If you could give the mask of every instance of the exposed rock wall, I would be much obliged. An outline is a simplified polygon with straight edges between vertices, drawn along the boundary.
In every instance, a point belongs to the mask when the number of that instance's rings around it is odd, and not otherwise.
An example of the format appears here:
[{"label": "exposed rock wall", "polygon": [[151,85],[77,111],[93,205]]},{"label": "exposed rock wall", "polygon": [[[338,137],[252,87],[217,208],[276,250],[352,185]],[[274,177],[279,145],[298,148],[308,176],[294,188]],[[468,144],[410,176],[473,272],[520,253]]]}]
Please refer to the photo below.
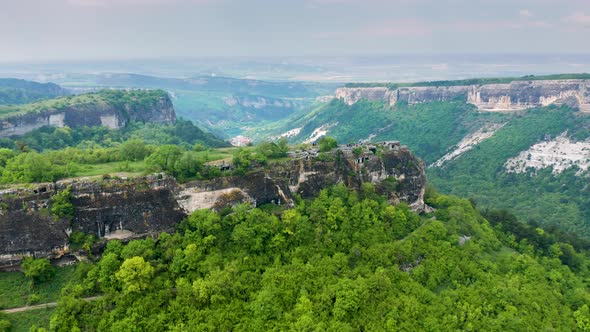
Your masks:
[{"label": "exposed rock wall", "polygon": [[125,126],[130,121],[151,122],[156,123],[171,124],[176,121],[176,115],[170,98],[167,96],[147,105],[142,105],[131,103],[116,106],[102,103],[81,104],[57,110],[51,109],[36,113],[30,113],[13,116],[3,119],[0,124],[0,137],[19,136],[44,126],[52,126],[61,127],[68,126],[73,128],[87,126],[99,126],[103,125],[112,129],[118,129]]},{"label": "exposed rock wall", "polygon": [[[99,238],[116,238],[133,237],[170,230],[189,213],[202,208],[220,209],[225,206],[245,202],[257,205],[267,203],[292,205],[295,193],[305,198],[314,197],[322,188],[342,182],[352,188],[360,188],[362,183],[369,182],[374,184],[379,194],[385,195],[393,202],[406,202],[418,211],[425,208],[423,200],[425,184],[424,164],[407,149],[396,142],[389,142],[362,146],[362,155],[353,155],[351,147],[341,147],[330,154],[320,156],[317,150],[302,151],[292,155],[290,159],[267,168],[258,168],[242,176],[227,176],[204,181],[196,181],[181,185],[168,176],[154,175],[130,179],[85,180],[81,179],[42,184],[18,189],[8,189],[0,192],[0,267],[17,264],[25,255],[56,258],[66,255],[69,251],[69,238],[73,231],[93,234]],[[72,221],[56,219],[50,215],[51,196],[71,185],[72,201],[75,209]]]},{"label": "exposed rock wall", "polygon": [[[168,177],[147,176],[140,178],[125,180],[116,179],[99,181],[80,180],[41,184],[31,188],[12,189],[1,191],[0,196],[0,267],[18,262],[25,255],[56,258],[65,254],[68,250],[69,236],[75,231],[95,235],[100,238],[107,236],[114,232],[124,230],[130,237],[148,233],[164,231],[173,229],[174,225],[186,215],[177,202],[175,192],[177,185],[175,181]],[[72,203],[75,209],[72,221],[57,220],[50,214],[51,196],[71,185]]]},{"label": "exposed rock wall", "polygon": [[392,106],[400,101],[412,104],[440,101],[461,100],[473,104],[483,111],[516,111],[536,107],[567,103],[573,106],[577,106],[583,112],[590,112],[590,80],[539,80],[537,81],[516,81],[506,84],[494,84],[461,86],[406,87],[390,90],[386,87],[372,87],[342,88],[336,89],[336,98],[342,99],[347,105],[352,105],[362,99],[373,101],[382,101]]},{"label": "exposed rock wall", "polygon": [[[234,194],[257,204],[273,203],[278,204],[292,204],[295,193],[304,198],[314,197],[324,188],[343,182],[349,187],[359,189],[364,182],[371,182],[376,186],[379,193],[386,195],[394,202],[405,201],[417,210],[422,210],[424,206],[422,189],[425,185],[424,164],[407,149],[396,142],[385,143],[365,146],[365,153],[357,157],[353,155],[351,147],[342,147],[331,155],[330,160],[322,161],[317,158],[317,150],[307,151],[282,164],[275,164],[269,169],[262,168],[241,176],[222,177],[204,181],[197,181],[186,184],[180,196],[184,206],[190,206],[195,209],[220,205],[211,197],[212,193],[222,202],[229,199],[228,194],[238,189]],[[390,188],[382,182],[386,180],[395,182],[395,188]],[[367,147],[378,149],[380,155],[373,154]],[[195,204],[202,201],[201,205]]]},{"label": "exposed rock wall", "polygon": [[590,168],[590,140],[580,141],[572,141],[566,132],[565,132],[551,140],[543,141],[533,145],[528,149],[521,152],[516,156],[508,160],[504,165],[507,172],[522,173],[532,170],[534,171],[546,168],[552,168],[553,174],[558,174],[574,166],[578,168],[578,176]]},{"label": "exposed rock wall", "polygon": [[335,97],[344,101],[348,106],[352,105],[356,103],[362,99],[366,99],[372,101],[381,101],[386,102],[391,105],[393,105],[397,102],[397,98],[398,94],[396,89],[395,91],[390,90],[386,87],[370,87],[366,88],[338,88],[335,92]]},{"label": "exposed rock wall", "polygon": [[493,111],[513,111],[536,107],[545,106],[556,103],[560,104],[568,102],[579,107],[581,111],[586,112],[590,111],[590,91],[587,89],[590,84],[588,80],[548,80],[546,81],[515,81],[508,84],[492,84],[480,86],[472,86],[469,91],[467,102],[476,105],[480,110]]}]

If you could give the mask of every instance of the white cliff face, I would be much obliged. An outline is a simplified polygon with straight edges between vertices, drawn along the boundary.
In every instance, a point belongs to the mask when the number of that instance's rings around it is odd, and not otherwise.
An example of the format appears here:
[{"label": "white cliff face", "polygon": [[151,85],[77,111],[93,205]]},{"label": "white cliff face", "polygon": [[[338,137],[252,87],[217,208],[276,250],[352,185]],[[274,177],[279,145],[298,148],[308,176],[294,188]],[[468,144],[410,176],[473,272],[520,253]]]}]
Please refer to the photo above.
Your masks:
[{"label": "white cliff face", "polygon": [[100,116],[100,119],[101,125],[107,127],[111,129],[119,129],[120,126],[118,117],[114,114],[110,115],[108,115]]},{"label": "white cliff face", "polygon": [[280,135],[279,134],[279,138],[286,137],[284,138],[289,138],[294,137],[298,135],[300,135],[299,134],[303,128],[304,127],[298,127],[300,128],[295,128],[288,131]]},{"label": "white cliff face", "polygon": [[494,133],[505,125],[505,124],[489,124],[470,134],[463,138],[456,146],[454,150],[446,154],[434,163],[428,167],[441,167],[447,162],[456,159],[466,152],[472,149],[477,145],[483,141],[493,136]]},{"label": "white cliff face", "polygon": [[61,128],[65,126],[64,120],[65,118],[65,113],[56,113],[58,114],[53,114],[49,115],[49,120],[48,125],[53,126],[55,126]]},{"label": "white cliff face", "polygon": [[335,98],[343,100],[348,106],[352,105],[356,103],[362,99],[366,99],[370,101],[382,101],[386,102],[391,105],[395,104],[397,100],[397,95],[396,91],[391,91],[386,87],[369,87],[365,88],[338,88],[335,93]]},{"label": "white cliff face", "polygon": [[180,192],[177,198],[179,204],[188,214],[200,209],[209,209],[214,207],[219,200],[229,196],[238,194],[240,195],[252,203],[256,202],[245,192],[241,188],[233,187],[217,190],[205,190],[201,188],[187,188]]},{"label": "white cliff face", "polygon": [[312,143],[316,141],[323,136],[325,136],[328,132],[329,128],[337,125],[337,123],[333,123],[335,124],[325,124],[314,130],[308,139],[306,139],[303,143],[307,144],[308,143]]},{"label": "white cliff face", "polygon": [[574,142],[569,139],[566,131],[559,136],[552,140],[538,143],[523,151],[517,156],[508,160],[504,165],[507,172],[523,173],[532,168],[536,170],[552,167],[554,174],[558,174],[569,168],[576,166],[580,167],[579,175],[590,167],[590,140],[579,142]]},{"label": "white cliff face", "polygon": [[476,105],[480,110],[487,111],[516,111],[553,104],[562,104],[569,101],[576,103],[582,112],[590,112],[590,96],[587,92],[587,88],[590,82],[586,80],[541,80],[539,81],[515,81],[508,84],[491,84],[479,86],[472,86],[469,91],[467,102]]},{"label": "white cliff face", "polygon": [[413,104],[461,99],[478,107],[479,111],[516,111],[555,104],[572,103],[578,105],[581,112],[590,112],[590,80],[540,80],[536,81],[515,81],[505,84],[493,84],[462,86],[403,87],[395,90],[390,90],[386,87],[364,87],[342,88],[337,89],[335,97],[341,99],[348,105],[352,105],[362,99],[373,101],[381,101],[392,106],[399,101],[404,101],[411,105]]}]

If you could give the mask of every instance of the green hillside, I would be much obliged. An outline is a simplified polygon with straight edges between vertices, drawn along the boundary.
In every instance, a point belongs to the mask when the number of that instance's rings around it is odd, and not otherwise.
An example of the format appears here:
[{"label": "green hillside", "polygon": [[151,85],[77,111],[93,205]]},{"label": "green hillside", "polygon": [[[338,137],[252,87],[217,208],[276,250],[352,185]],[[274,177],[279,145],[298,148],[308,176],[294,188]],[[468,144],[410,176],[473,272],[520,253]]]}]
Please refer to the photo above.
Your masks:
[{"label": "green hillside", "polygon": [[506,124],[496,133],[456,159],[447,163],[441,168],[429,168],[428,173],[429,179],[441,191],[475,199],[482,208],[506,208],[526,222],[548,226],[555,225],[564,229],[582,234],[586,237],[590,236],[590,193],[586,184],[587,175],[576,175],[577,170],[573,169],[559,174],[552,174],[550,169],[535,173],[523,174],[506,173],[503,166],[506,161],[538,142],[555,137],[567,131],[569,137],[575,141],[582,141],[590,136],[590,116],[577,113],[566,106],[560,107],[553,106],[512,113],[478,112],[474,106],[460,102],[438,102],[410,105],[401,104],[391,107],[379,102],[360,101],[350,106],[339,100],[334,100],[309,113],[293,119],[274,132],[284,132],[291,128],[302,128],[300,133],[292,141],[301,141],[309,137],[314,130],[326,126],[328,134],[344,144],[370,138],[375,141],[388,140],[398,140],[411,149],[429,165],[454,149],[465,136],[491,124]]},{"label": "green hillside", "polygon": [[64,84],[72,89],[81,88],[133,88],[162,89],[170,93],[178,116],[192,121],[201,127],[214,133],[219,136],[227,138],[242,134],[252,135],[258,137],[256,130],[250,132],[250,128],[259,128],[287,118],[298,112],[303,110],[307,112],[317,97],[330,94],[340,85],[327,83],[281,81],[270,81],[212,76],[197,76],[186,78],[170,78],[131,74],[104,74],[100,75],[78,75]]},{"label": "green hillside", "polygon": [[530,171],[524,174],[507,173],[504,169],[504,162],[532,145],[549,137],[555,137],[566,131],[574,139],[580,141],[586,140],[590,135],[590,116],[577,114],[567,107],[548,107],[530,110],[509,122],[490,138],[480,143],[477,147],[441,168],[434,168],[429,171],[429,178],[441,191],[474,198],[483,207],[508,208],[523,220],[535,224],[554,225],[590,238],[590,192],[587,184],[588,172],[576,175],[578,169],[574,167],[560,174],[553,174],[551,168],[536,172]]},{"label": "green hillside", "polygon": [[[112,240],[98,263],[78,265],[78,278],[65,288],[48,325],[55,331],[90,330],[133,331],[200,331],[221,330],[244,331],[356,331],[360,330],[391,331],[467,331],[584,330],[589,322],[588,257],[551,233],[531,228],[514,228],[509,215],[491,214],[492,224],[483,218],[468,201],[431,193],[427,202],[439,210],[432,216],[419,217],[404,206],[389,206],[367,186],[359,193],[338,186],[324,191],[314,201],[299,201],[296,208],[273,212],[241,206],[220,214],[204,210],[196,212],[179,225],[175,234],[162,234],[156,239],[135,240],[125,245]],[[91,302],[81,299],[96,294],[103,296]]]},{"label": "green hillside", "polygon": [[127,104],[132,104],[138,107],[146,105],[153,105],[163,98],[167,98],[167,93],[162,90],[102,90],[98,92],[61,97],[21,105],[7,106],[0,106],[0,118],[4,118],[16,115],[20,115],[30,113],[36,113],[53,110],[60,110],[73,107],[92,105],[101,105],[99,106],[109,105],[115,107],[122,107]]},{"label": "green hillside", "polygon": [[461,102],[439,102],[420,104],[409,106],[401,103],[392,108],[381,102],[373,102],[362,100],[350,106],[338,99],[334,100],[317,108],[312,112],[287,122],[286,126],[276,131],[285,131],[289,128],[302,127],[301,133],[292,140],[301,141],[307,138],[318,128],[322,126],[328,126],[328,134],[343,143],[354,142],[372,137],[374,141],[389,140],[399,140],[407,146],[428,163],[433,162],[439,158],[452,146],[461,140],[466,134],[485,123],[502,123],[514,115],[495,113],[483,113],[477,112],[474,106]]},{"label": "green hillside", "polygon": [[0,105],[9,105],[24,104],[44,99],[50,99],[69,94],[68,91],[55,84],[51,83],[40,83],[17,79],[5,78],[7,79],[0,79]]}]

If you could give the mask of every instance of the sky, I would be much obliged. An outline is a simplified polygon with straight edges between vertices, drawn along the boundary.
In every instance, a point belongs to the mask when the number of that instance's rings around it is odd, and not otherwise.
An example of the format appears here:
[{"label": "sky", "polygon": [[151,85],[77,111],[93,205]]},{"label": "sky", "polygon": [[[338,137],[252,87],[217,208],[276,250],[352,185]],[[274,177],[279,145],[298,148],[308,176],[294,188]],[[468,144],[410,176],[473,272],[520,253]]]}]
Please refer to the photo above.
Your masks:
[{"label": "sky", "polygon": [[17,0],[0,0],[0,62],[19,61],[119,59],[208,56],[339,56],[408,54],[507,53],[590,53],[590,0]]}]

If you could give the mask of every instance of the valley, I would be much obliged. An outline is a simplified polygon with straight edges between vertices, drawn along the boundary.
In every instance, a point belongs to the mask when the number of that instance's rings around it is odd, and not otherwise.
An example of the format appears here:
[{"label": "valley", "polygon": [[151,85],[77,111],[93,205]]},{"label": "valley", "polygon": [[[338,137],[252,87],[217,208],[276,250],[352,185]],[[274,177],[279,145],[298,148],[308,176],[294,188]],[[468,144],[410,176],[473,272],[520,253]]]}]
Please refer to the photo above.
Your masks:
[{"label": "valley", "polygon": [[590,43],[590,1],[577,0],[543,1],[425,0],[416,1],[342,0],[250,1],[237,0],[0,0],[0,327],[0,332],[136,332],[289,331],[302,332],[417,331],[571,331],[590,332]]},{"label": "valley", "polygon": [[[280,97],[238,97],[243,84],[205,80],[204,86],[218,84],[234,92],[190,92],[201,102],[214,96],[237,117],[224,121],[242,123],[240,108],[262,110],[237,132],[255,140],[252,146],[236,147],[178,116],[176,108],[184,102],[177,91],[153,89],[145,85],[130,90],[124,80],[106,91],[91,87],[87,92],[17,105],[2,106],[3,136],[0,140],[0,266],[4,271],[23,270],[28,277],[24,286],[10,291],[7,286],[23,275],[19,272],[0,273],[0,290],[14,295],[14,301],[1,302],[5,309],[36,303],[57,303],[56,307],[0,315],[0,323],[22,328],[35,324],[55,330],[132,329],[125,310],[103,310],[117,305],[126,310],[139,310],[133,303],[159,303],[135,316],[133,325],[157,314],[163,321],[150,323],[162,330],[175,328],[172,315],[197,330],[204,324],[240,325],[245,329],[286,328],[306,325],[360,328],[392,325],[359,308],[342,306],[341,282],[358,289],[356,300],[368,307],[381,291],[366,282],[396,280],[413,288],[407,300],[429,312],[432,323],[465,328],[465,322],[449,323],[447,302],[459,298],[477,305],[467,294],[482,293],[492,284],[506,292],[504,269],[520,279],[518,265],[525,259],[536,275],[526,296],[513,298],[516,304],[545,297],[550,285],[538,280],[551,271],[558,271],[569,280],[549,300],[560,304],[559,315],[540,309],[528,310],[532,318],[519,321],[528,326],[575,326],[587,311],[575,303],[587,301],[581,278],[587,271],[590,193],[587,187],[590,121],[585,108],[585,80],[562,78],[551,80],[510,81],[491,93],[487,85],[465,87],[448,82],[422,87],[400,87],[396,85],[331,87],[335,97],[316,98],[304,106]],[[496,308],[477,319],[468,319],[470,326],[521,326],[508,316],[502,300],[487,293]],[[274,308],[300,318],[272,318],[259,311],[260,306],[274,307],[264,294],[285,294],[297,292]],[[307,285],[295,271],[307,271],[335,289]],[[296,279],[278,288],[267,281],[276,275],[290,274]],[[344,279],[324,276],[315,267],[334,266]],[[414,316],[404,312],[395,322],[401,326],[417,326]],[[293,110],[276,118],[263,110],[269,105]],[[312,298],[314,309],[302,317],[298,308]],[[124,277],[132,265],[150,276]],[[397,305],[370,309],[390,313],[405,309]],[[198,297],[198,307],[176,311],[181,303],[192,303]],[[255,281],[259,286],[243,289],[244,280]],[[488,276],[486,283],[473,283],[470,278]],[[244,315],[221,319],[230,310]],[[27,264],[46,265],[30,273]],[[454,269],[468,269],[468,276],[456,274]],[[449,310],[463,312],[459,304],[454,302]],[[387,297],[400,298],[390,286]],[[214,285],[222,280],[229,293]],[[58,295],[54,289],[66,289],[68,294]],[[260,277],[253,278],[252,271],[263,271]],[[375,253],[389,252],[388,258]]]}]

